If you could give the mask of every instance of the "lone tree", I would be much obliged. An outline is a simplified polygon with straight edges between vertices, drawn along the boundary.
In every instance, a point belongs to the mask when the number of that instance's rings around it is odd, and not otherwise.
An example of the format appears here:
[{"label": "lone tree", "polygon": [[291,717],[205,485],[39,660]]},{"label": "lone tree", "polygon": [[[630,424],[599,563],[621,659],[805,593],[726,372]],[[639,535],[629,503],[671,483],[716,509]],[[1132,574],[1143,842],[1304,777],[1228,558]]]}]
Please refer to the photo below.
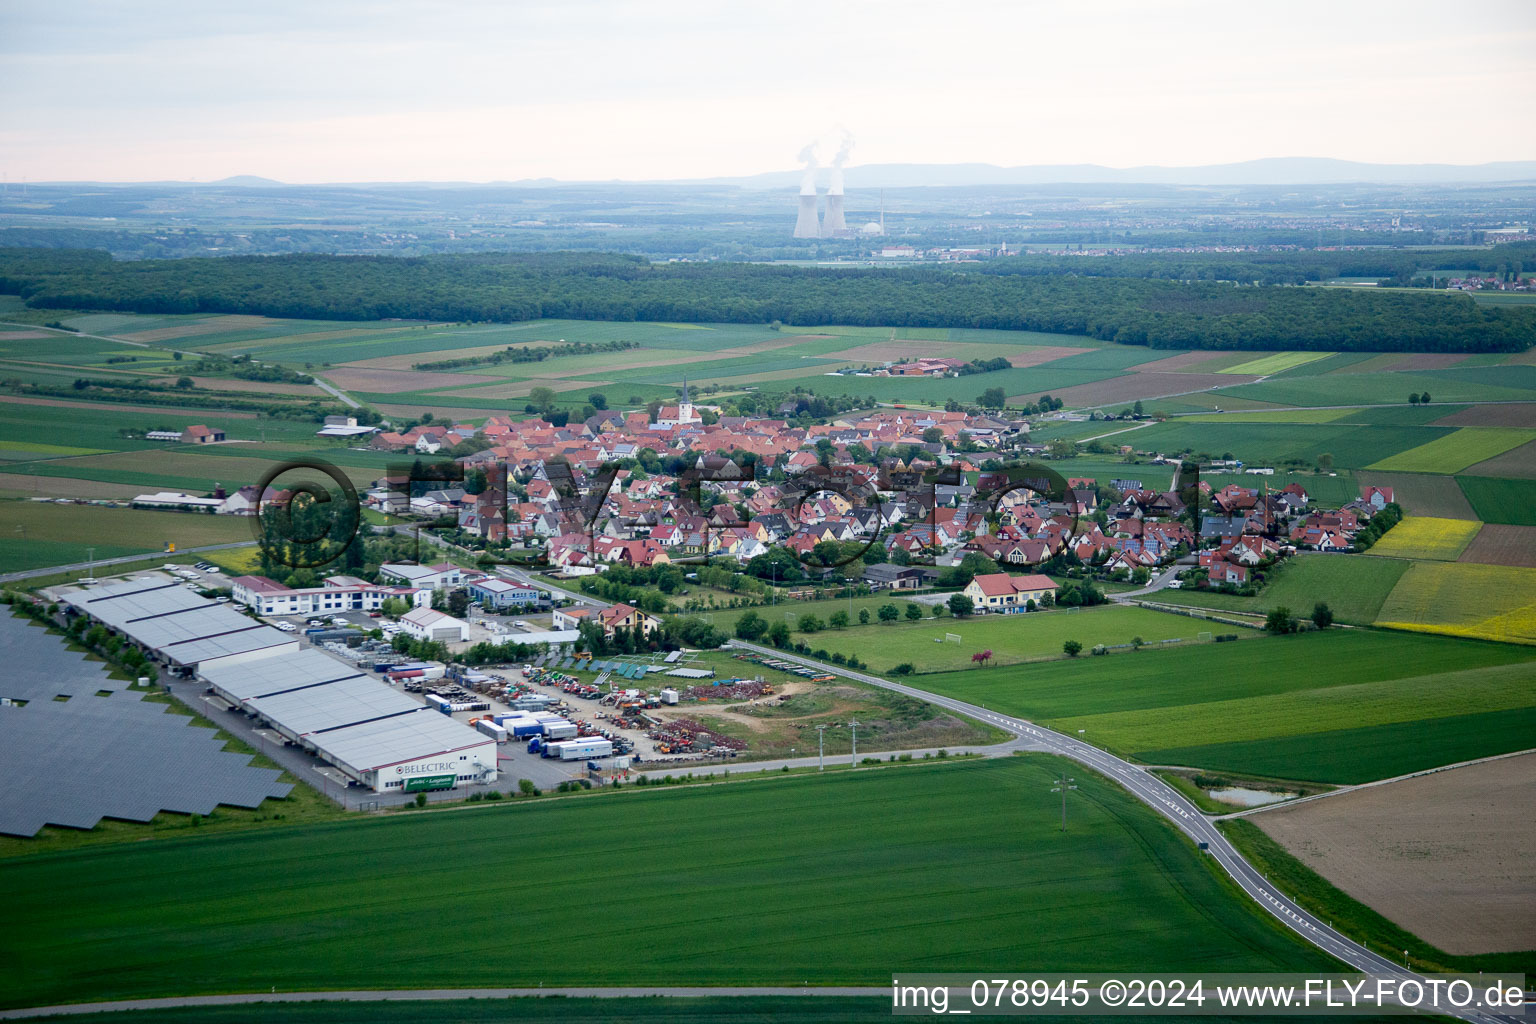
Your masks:
[{"label": "lone tree", "polygon": [[1066,655],[1074,658],[1078,656],[1082,649],[1082,643],[1076,640],[1066,640],[1063,644],[1063,650]]},{"label": "lone tree", "polygon": [[990,409],[1001,409],[1007,402],[1005,389],[999,387],[986,388],[977,401],[982,407]]},{"label": "lone tree", "polygon": [[1270,610],[1266,619],[1265,628],[1268,632],[1275,634],[1285,634],[1296,632],[1296,623],[1288,608],[1280,605]]},{"label": "lone tree", "polygon": [[868,608],[861,608],[858,613],[858,618],[861,625],[868,624],[870,620],[870,613]]},{"label": "lone tree", "polygon": [[1311,619],[1318,629],[1327,629],[1334,623],[1334,614],[1326,602],[1317,602],[1311,614]]},{"label": "lone tree", "polygon": [[1416,406],[1420,403],[1420,394],[1416,392],[1410,394],[1409,401],[1411,405]]},{"label": "lone tree", "polygon": [[899,617],[900,613],[897,607],[893,604],[885,604],[880,606],[877,613],[881,622],[895,622]]},{"label": "lone tree", "polygon": [[973,601],[965,594],[955,593],[948,598],[947,605],[951,612],[957,616],[963,616],[970,615],[974,609]]},{"label": "lone tree", "polygon": [[904,615],[907,620],[914,621],[922,618],[922,610],[917,604],[908,602],[905,607]]},{"label": "lone tree", "polygon": [[972,661],[980,666],[984,667],[987,661],[989,661],[994,653],[989,649],[981,651],[977,652],[972,655]]},{"label": "lone tree", "polygon": [[829,615],[829,624],[831,628],[838,630],[844,629],[849,625],[850,619],[846,611],[840,610]]}]

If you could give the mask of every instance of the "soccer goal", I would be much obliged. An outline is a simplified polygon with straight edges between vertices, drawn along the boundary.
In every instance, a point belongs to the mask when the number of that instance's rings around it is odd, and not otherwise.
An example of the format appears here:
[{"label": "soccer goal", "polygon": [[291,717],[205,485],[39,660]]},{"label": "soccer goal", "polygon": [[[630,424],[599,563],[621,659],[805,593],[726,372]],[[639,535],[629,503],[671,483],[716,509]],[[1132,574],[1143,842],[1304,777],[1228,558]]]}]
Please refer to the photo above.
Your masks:
[{"label": "soccer goal", "polygon": [[946,633],[944,639],[945,642],[951,642],[957,644],[957,645],[961,643],[961,636],[958,634],[950,633]]},{"label": "soccer goal", "polygon": [[1212,632],[1202,631],[1197,634],[1197,642],[1203,643],[1212,642],[1213,638]]}]

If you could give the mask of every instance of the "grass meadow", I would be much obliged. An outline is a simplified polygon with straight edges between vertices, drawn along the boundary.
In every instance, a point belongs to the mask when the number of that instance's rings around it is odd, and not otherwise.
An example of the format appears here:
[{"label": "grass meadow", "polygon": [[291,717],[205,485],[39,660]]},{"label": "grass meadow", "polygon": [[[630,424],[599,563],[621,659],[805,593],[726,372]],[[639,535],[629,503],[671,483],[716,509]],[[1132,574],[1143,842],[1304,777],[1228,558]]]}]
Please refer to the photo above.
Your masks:
[{"label": "grass meadow", "polygon": [[[886,984],[893,970],[1143,970],[1268,971],[1321,969],[1329,962],[1239,897],[1171,826],[1109,782],[1079,770],[1064,833],[1050,784],[1065,762],[1035,755],[661,790],[629,790],[553,801],[422,812],[205,839],[180,839],[21,858],[8,863],[8,926],[0,935],[0,1006],[217,992],[405,987],[633,984],[683,985]],[[461,949],[464,935],[503,936],[517,948],[512,956],[424,955],[424,951]],[[559,935],[528,942],[522,909],[563,908]],[[472,879],[437,873],[446,849],[474,870]],[[604,871],[581,870],[600,850]],[[614,899],[612,878],[633,878]]]},{"label": "grass meadow", "polygon": [[[1155,598],[1163,603],[1264,615],[1273,607],[1286,607],[1295,615],[1308,616],[1317,602],[1326,602],[1340,623],[1368,626],[1375,621],[1382,605],[1409,566],[1407,561],[1394,558],[1374,558],[1304,553],[1284,561],[1272,571],[1268,583],[1257,596],[1247,597],[1196,590],[1162,591]],[[1392,536],[1401,525],[1387,535]]]}]

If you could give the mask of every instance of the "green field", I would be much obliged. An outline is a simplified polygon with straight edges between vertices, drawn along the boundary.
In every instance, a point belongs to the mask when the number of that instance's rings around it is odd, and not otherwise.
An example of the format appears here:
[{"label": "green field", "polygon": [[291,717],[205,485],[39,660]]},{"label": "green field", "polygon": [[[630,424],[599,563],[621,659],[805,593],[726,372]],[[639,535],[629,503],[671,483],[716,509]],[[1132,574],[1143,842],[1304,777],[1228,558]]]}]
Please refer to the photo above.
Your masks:
[{"label": "green field", "polygon": [[1517,525],[1536,525],[1536,480],[1460,476],[1455,479],[1480,520],[1490,523]]},{"label": "green field", "polygon": [[1335,353],[1306,351],[1286,351],[1275,353],[1225,368],[1219,372],[1234,374],[1259,375],[1264,376],[1292,369],[1309,363],[1327,358]]},{"label": "green field", "polygon": [[1256,597],[1247,597],[1195,590],[1164,590],[1154,596],[1158,602],[1263,615],[1272,607],[1286,607],[1295,615],[1308,616],[1317,602],[1326,602],[1339,622],[1367,626],[1375,621],[1382,604],[1410,564],[1400,559],[1376,558],[1303,553],[1279,564],[1271,573],[1268,583]]},{"label": "green field", "polygon": [[[1010,615],[989,615],[862,626],[795,636],[815,646],[860,657],[876,672],[884,672],[901,663],[912,663],[918,672],[945,672],[970,667],[972,654],[990,648],[995,663],[1001,665],[1044,658],[1061,658],[1063,642],[1072,638],[1082,643],[1085,651],[1098,644],[1128,644],[1138,635],[1150,644],[1180,638],[1193,641],[1201,631],[1210,632],[1210,622],[1133,607],[1108,605],[1074,611],[1062,609]],[[961,635],[962,643],[943,642],[946,632]],[[835,602],[827,604],[827,614],[834,610]]]},{"label": "green field", "polygon": [[1369,468],[1377,470],[1446,474],[1453,474],[1472,465],[1494,457],[1536,438],[1536,431],[1511,428],[1469,428],[1460,429],[1455,432],[1382,460]]},{"label": "green field", "polygon": [[1259,466],[1295,459],[1314,464],[1321,454],[1331,454],[1335,466],[1341,468],[1363,468],[1403,451],[1453,433],[1452,429],[1426,426],[1374,425],[1337,421],[1317,424],[1297,421],[1259,421],[1182,417],[1135,431],[1125,438],[1138,449],[1173,454],[1189,451],[1218,458],[1229,452],[1250,465]]},{"label": "green field", "polygon": [[[932,675],[922,679],[924,688],[1035,719],[1069,733],[1084,728],[1088,741],[1152,764],[1175,763],[1322,782],[1359,782],[1397,774],[1404,763],[1423,768],[1529,746],[1529,732],[1520,730],[1536,703],[1529,681],[1536,653],[1517,646],[1385,631],[1334,630],[1324,633],[1093,658],[1072,662]],[[1486,712],[1516,725],[1507,729],[1474,729],[1452,735],[1438,721]],[[1356,743],[1331,745],[1316,737],[1345,730],[1359,731]],[[1370,737],[1420,733],[1421,740],[1403,746]]]},{"label": "green field", "polygon": [[175,542],[178,548],[248,541],[252,538],[250,523],[238,517],[132,509],[120,509],[16,500],[0,501],[0,567],[13,571],[86,561],[89,546],[94,547],[97,560],[164,549],[166,542]]},{"label": "green field", "polygon": [[1277,377],[1258,382],[1222,388],[1214,394],[1291,406],[1315,406],[1381,404],[1406,404],[1410,394],[1428,391],[1435,402],[1482,402],[1498,400],[1530,401],[1536,381],[1530,374],[1509,372],[1536,369],[1532,367],[1495,366],[1474,368],[1461,372],[1447,370],[1435,371],[1334,373],[1312,376]]},{"label": "green field", "polygon": [[[1329,963],[1236,894],[1173,828],[1115,786],[1079,769],[1065,834],[1049,784],[1064,762],[1033,755],[656,791],[634,790],[602,796],[286,828],[209,840],[175,840],[19,858],[7,863],[8,926],[0,935],[0,1006],[13,1007],[51,1002],[232,991],[562,984],[886,984],[893,970],[1098,970],[1314,971]],[[568,907],[558,941],[526,941],[518,907]],[[466,934],[507,935],[516,956],[423,955],[424,950],[459,950]],[[449,884],[435,867],[449,849],[474,875]],[[613,878],[632,879],[616,900]],[[600,852],[603,871],[582,870]],[[599,948],[612,956],[572,955]]]}]

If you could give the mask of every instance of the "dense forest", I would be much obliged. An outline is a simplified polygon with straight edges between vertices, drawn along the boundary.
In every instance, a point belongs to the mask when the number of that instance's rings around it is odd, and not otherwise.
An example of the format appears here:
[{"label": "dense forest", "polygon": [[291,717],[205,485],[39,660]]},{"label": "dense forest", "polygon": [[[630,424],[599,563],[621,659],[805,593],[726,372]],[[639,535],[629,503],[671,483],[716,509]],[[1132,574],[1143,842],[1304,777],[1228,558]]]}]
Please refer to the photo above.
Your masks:
[{"label": "dense forest", "polygon": [[0,293],[20,294],[31,307],[165,313],[233,313],[348,320],[405,319],[512,322],[541,318],[992,328],[1066,333],[1158,348],[1364,350],[1445,352],[1524,351],[1536,340],[1536,307],[1480,307],[1468,296],[1397,290],[1323,289],[1058,273],[1046,276],[1015,273],[1010,261],[957,268],[866,269],[814,268],[738,263],[652,264],[638,257],[598,254],[487,254],[409,258],[306,255],[117,262],[100,251],[0,249]]}]

